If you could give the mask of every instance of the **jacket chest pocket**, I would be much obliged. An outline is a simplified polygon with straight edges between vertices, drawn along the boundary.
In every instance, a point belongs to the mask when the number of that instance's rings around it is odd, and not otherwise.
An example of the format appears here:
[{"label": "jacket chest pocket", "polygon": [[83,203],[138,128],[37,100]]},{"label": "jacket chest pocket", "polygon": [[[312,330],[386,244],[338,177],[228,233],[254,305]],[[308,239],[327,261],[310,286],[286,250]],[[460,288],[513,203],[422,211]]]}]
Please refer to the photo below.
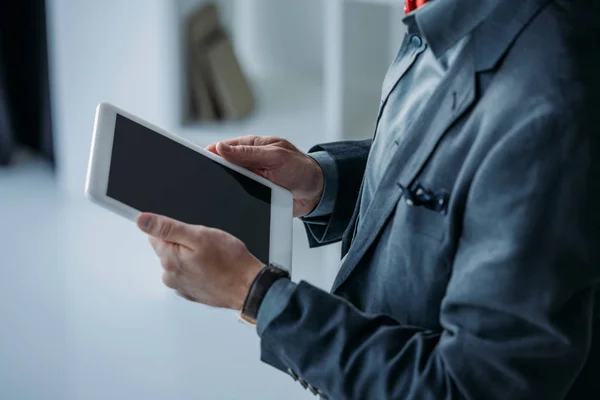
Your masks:
[{"label": "jacket chest pocket", "polygon": [[425,236],[440,242],[445,236],[447,220],[446,215],[447,209],[450,198],[450,193],[445,189],[429,190],[418,183],[409,188],[404,188],[402,185],[398,184],[403,193],[396,207],[395,214],[395,223],[401,223],[403,232],[414,234]]},{"label": "jacket chest pocket", "polygon": [[401,223],[402,226],[398,233],[402,236],[407,235],[415,235],[424,236],[440,243],[444,237],[446,229],[446,216],[440,212],[431,210],[422,206],[417,206],[409,204],[405,198],[402,198],[397,205],[395,223]]},{"label": "jacket chest pocket", "polygon": [[[383,310],[403,322],[437,329],[439,324],[439,309],[445,293],[451,270],[449,260],[442,255],[443,241],[446,235],[447,223],[446,216],[421,206],[410,206],[403,196],[396,204],[395,209],[381,235],[380,240],[374,250],[370,268],[366,268],[371,279],[365,281],[370,282],[377,277],[385,277],[377,286],[378,303],[385,304]],[[399,295],[402,301],[397,301]]]}]

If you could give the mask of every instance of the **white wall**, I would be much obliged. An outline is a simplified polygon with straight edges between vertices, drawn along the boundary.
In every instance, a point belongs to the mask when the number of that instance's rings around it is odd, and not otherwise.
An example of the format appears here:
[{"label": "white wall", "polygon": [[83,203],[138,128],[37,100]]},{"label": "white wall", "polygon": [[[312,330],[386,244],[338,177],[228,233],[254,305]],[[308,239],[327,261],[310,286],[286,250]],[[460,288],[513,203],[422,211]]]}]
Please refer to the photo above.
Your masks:
[{"label": "white wall", "polygon": [[171,33],[164,22],[172,11],[167,1],[155,0],[131,0],[127,1],[111,0],[96,1],[92,0],[50,0],[48,4],[53,112],[56,135],[58,168],[61,186],[71,193],[82,193],[95,107],[101,101],[114,102],[158,124],[168,125],[173,111],[166,100],[175,82],[169,76],[169,63],[164,61],[172,57],[168,43]]},{"label": "white wall", "polygon": [[[102,101],[112,102],[158,125],[177,132],[180,114],[178,92],[180,65],[178,38],[181,18],[180,10],[188,10],[201,0],[103,0],[48,0],[49,18],[53,112],[56,135],[56,149],[61,187],[76,195],[83,190],[95,105]],[[244,21],[234,33],[242,58],[250,72],[261,75],[289,73],[319,80],[322,72],[323,48],[322,0],[308,0],[301,2],[289,0],[221,0],[226,20],[243,17]],[[240,15],[231,15],[233,1],[238,1]]]},{"label": "white wall", "polygon": [[244,24],[236,34],[236,38],[240,45],[241,54],[251,71],[258,74],[270,73],[274,74],[291,73],[311,78],[320,79],[323,67],[323,0],[238,0]]},{"label": "white wall", "polygon": [[[64,357],[48,359],[34,353],[27,355],[41,365],[39,370],[27,370],[28,376],[19,376],[23,384],[30,383],[44,389],[46,394],[34,393],[24,398],[52,400],[127,399],[297,399],[308,398],[307,392],[285,375],[259,362],[259,342],[254,330],[237,322],[233,313],[213,310],[184,302],[165,289],[160,280],[159,266],[145,239],[131,223],[84,202],[82,198],[95,106],[102,101],[115,103],[146,119],[169,129],[176,128],[178,115],[175,102],[177,83],[177,50],[173,48],[177,8],[172,0],[48,0],[52,88],[59,184],[63,194],[56,227],[57,238],[55,258],[45,263],[48,268],[55,268],[64,287],[56,292],[64,295],[64,319],[49,320],[49,331],[62,333]],[[14,392],[0,392],[6,395],[25,396],[25,392],[13,385]],[[44,342],[38,351],[50,351],[51,343]],[[54,390],[43,382],[56,381]]]},{"label": "white wall", "polygon": [[38,162],[21,167],[17,165],[0,170],[0,245],[2,277],[0,281],[0,399],[36,400],[47,398],[51,400],[68,399],[66,380],[67,356],[66,335],[65,268],[56,261],[59,242],[57,223],[58,194],[51,173],[45,163]]},{"label": "white wall", "polygon": [[[47,381],[58,382],[44,399],[52,400],[109,399],[299,399],[312,397],[289,378],[258,361],[258,339],[252,330],[235,322],[233,315],[182,302],[161,285],[157,261],[144,239],[132,224],[85,202],[82,197],[95,108],[100,101],[112,102],[164,128],[179,134],[181,77],[179,36],[181,13],[201,0],[48,0],[52,93],[59,185],[62,193],[56,227],[56,255],[52,263],[64,287],[51,293],[63,293],[61,319],[48,329],[56,336],[63,336],[63,357],[50,369],[50,357],[32,357],[44,367],[29,369],[27,380],[43,388]],[[291,134],[299,142],[320,141],[326,132],[313,132],[328,125],[323,120],[341,118],[343,127],[354,127],[356,131],[328,132],[329,138],[370,136],[377,105],[380,82],[389,60],[389,43],[382,39],[388,32],[386,6],[347,5],[343,46],[343,89],[324,98],[343,97],[343,115],[327,115],[320,89],[326,50],[324,46],[324,5],[326,0],[219,0],[225,7],[225,18],[235,25],[234,36],[242,58],[251,72],[260,75],[288,75],[282,80],[270,80],[278,95],[268,97],[259,110],[274,110],[273,119],[257,116],[256,125]],[[308,252],[300,223],[296,223],[294,263],[299,278],[323,276],[319,252]],[[212,129],[191,127],[198,138]],[[330,270],[335,272],[338,253],[334,250]],[[18,359],[18,351],[13,352],[10,360]],[[353,122],[360,116],[360,125]]]}]

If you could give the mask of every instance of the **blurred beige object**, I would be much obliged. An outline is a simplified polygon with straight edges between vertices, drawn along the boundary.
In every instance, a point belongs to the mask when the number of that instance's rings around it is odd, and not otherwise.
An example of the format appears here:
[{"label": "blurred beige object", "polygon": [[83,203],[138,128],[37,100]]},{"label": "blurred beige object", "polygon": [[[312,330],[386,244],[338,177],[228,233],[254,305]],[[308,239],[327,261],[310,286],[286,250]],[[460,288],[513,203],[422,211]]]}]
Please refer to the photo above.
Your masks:
[{"label": "blurred beige object", "polygon": [[202,71],[207,69],[207,61],[205,56],[197,54],[190,48],[190,58],[188,63],[189,73],[190,92],[189,112],[189,117],[193,120],[211,121],[217,119],[217,113],[216,106],[211,98],[211,94],[208,87],[205,75]]},{"label": "blurred beige object", "polygon": [[206,73],[207,67],[207,63],[205,52],[199,47],[211,33],[219,30],[219,19],[218,12],[214,4],[209,4],[190,16],[188,27],[187,47],[188,51],[188,77],[190,96],[189,116],[193,120],[211,121],[217,118],[216,106],[211,99]]},{"label": "blurred beige object", "polygon": [[209,48],[207,56],[212,80],[211,85],[214,85],[216,100],[220,110],[222,118],[226,120],[235,120],[243,118],[250,114],[254,107],[255,99],[251,88],[234,53],[233,47],[231,42],[227,37]]},{"label": "blurred beige object", "polygon": [[255,98],[250,85],[235,54],[231,40],[222,26],[217,8],[214,4],[210,3],[203,6],[196,12],[191,15],[189,21],[189,71],[192,105],[190,113],[196,120],[207,121],[216,119],[225,120],[236,120],[247,116],[254,108]]}]

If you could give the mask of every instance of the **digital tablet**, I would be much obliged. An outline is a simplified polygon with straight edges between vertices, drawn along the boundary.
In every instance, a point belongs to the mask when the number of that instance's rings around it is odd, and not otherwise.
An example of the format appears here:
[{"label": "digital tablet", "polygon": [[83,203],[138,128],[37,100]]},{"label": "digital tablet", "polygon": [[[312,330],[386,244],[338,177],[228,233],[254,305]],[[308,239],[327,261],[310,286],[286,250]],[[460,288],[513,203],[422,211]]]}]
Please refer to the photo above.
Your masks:
[{"label": "digital tablet", "polygon": [[208,226],[226,231],[243,241],[251,252],[264,263],[275,263],[287,269],[291,269],[292,241],[293,197],[290,192],[249,171],[234,165],[199,146],[167,132],[110,104],[102,103],[97,107],[85,191],[86,196],[99,205],[135,222],[141,212],[149,212],[167,216],[186,223]]}]

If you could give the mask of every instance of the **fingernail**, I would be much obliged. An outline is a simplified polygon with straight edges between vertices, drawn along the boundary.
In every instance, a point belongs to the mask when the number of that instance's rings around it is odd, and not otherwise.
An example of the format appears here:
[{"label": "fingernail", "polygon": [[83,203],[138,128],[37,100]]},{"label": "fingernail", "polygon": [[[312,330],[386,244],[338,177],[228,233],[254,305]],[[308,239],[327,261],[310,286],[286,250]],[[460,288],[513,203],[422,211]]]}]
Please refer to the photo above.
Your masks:
[{"label": "fingernail", "polygon": [[222,147],[223,151],[228,152],[232,152],[233,150],[232,146],[228,145],[229,144],[222,143]]},{"label": "fingernail", "polygon": [[142,215],[144,216],[140,217],[139,224],[140,228],[144,231],[147,232],[149,231],[153,221],[153,217],[149,215]]}]

